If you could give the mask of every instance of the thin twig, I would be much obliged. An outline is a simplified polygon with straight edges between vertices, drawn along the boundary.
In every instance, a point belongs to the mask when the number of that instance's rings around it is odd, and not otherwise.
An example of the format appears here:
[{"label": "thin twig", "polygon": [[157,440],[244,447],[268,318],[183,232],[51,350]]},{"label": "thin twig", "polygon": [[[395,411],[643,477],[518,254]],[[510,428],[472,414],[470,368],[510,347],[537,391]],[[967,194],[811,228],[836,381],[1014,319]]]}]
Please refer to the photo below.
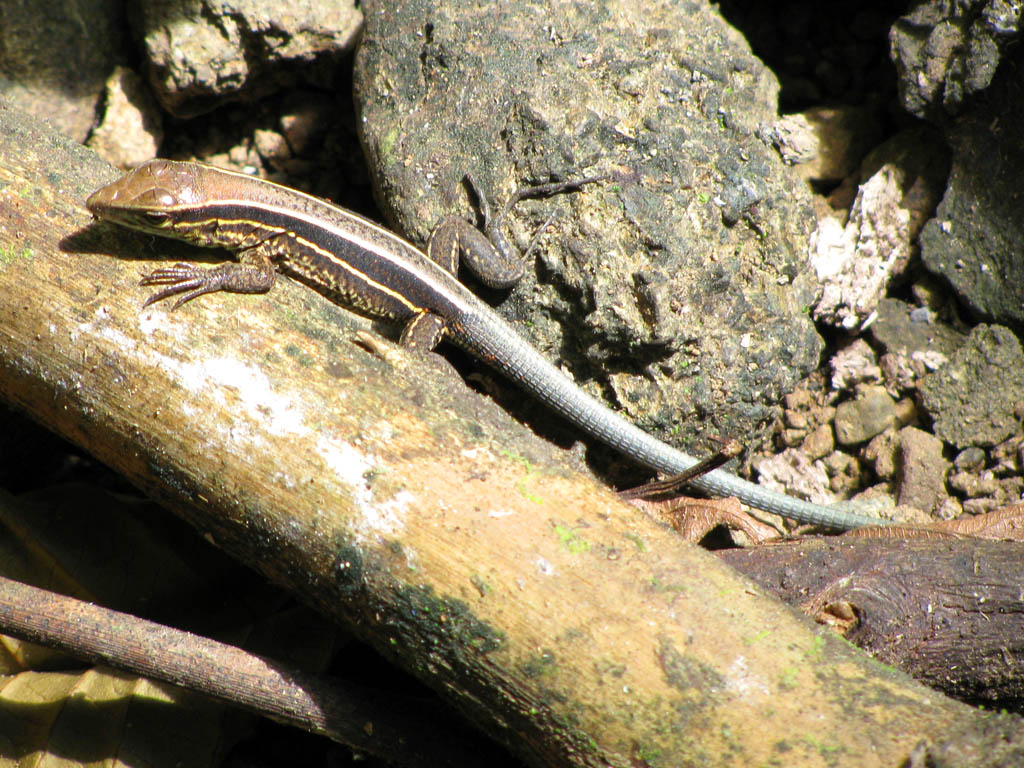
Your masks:
[{"label": "thin twig", "polygon": [[414,768],[433,766],[494,766],[499,749],[457,722],[432,712],[419,701],[307,674],[223,643],[0,577],[0,633],[66,652],[76,657],[193,690],[261,715],[321,735],[394,764]]},{"label": "thin twig", "polygon": [[682,473],[618,492],[619,497],[624,500],[663,498],[667,496],[679,496],[679,491],[694,479],[718,468],[737,456],[742,450],[741,444],[734,440],[729,440],[713,455],[699,462]]}]

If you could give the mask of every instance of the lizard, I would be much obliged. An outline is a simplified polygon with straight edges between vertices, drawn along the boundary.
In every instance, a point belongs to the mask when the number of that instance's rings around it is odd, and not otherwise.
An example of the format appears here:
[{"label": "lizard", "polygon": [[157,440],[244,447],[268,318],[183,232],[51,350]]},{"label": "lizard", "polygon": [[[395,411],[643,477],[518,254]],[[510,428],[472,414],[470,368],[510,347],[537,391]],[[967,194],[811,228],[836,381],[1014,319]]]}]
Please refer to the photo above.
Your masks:
[{"label": "lizard", "polygon": [[[266,293],[274,284],[277,265],[346,305],[365,313],[404,324],[399,343],[414,350],[432,351],[443,339],[454,343],[496,369],[586,433],[642,465],[671,475],[692,469],[698,460],[646,433],[578,387],[492,309],[456,278],[460,258],[490,287],[508,287],[518,279],[522,263],[500,231],[501,219],[519,199],[575,189],[600,177],[519,189],[496,217],[470,178],[484,217],[484,233],[462,218],[447,217],[435,228],[425,251],[372,221],[314,196],[242,173],[199,163],[156,159],[91,194],[85,204],[95,217],[149,233],[233,251],[238,259],[209,269],[185,262],[157,269],[143,279],[142,285],[163,286],[145,304],[177,296],[174,308],[203,294],[215,292]],[[843,530],[878,524],[877,520],[771,491],[718,468],[687,482],[710,495],[738,497],[746,505],[802,523]]]}]

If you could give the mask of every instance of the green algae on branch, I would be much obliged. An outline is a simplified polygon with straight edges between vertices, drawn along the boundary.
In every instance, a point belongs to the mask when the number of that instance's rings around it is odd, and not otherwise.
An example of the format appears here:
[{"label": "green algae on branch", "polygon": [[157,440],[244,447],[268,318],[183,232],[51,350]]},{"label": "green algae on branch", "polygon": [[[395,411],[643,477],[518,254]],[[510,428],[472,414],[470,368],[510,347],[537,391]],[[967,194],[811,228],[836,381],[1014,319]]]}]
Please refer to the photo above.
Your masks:
[{"label": "green algae on branch", "polygon": [[501,649],[506,638],[503,632],[478,619],[468,604],[458,599],[437,597],[432,587],[428,585],[421,587],[404,587],[396,593],[396,606],[400,608],[401,616],[396,618],[393,629],[401,637],[404,645],[425,645],[431,648],[442,646],[452,649],[471,649],[486,654]]},{"label": "green algae on branch", "polygon": [[591,550],[591,543],[580,536],[570,528],[561,524],[554,524],[554,530],[561,542],[571,554],[579,554]]},{"label": "green algae on branch", "polygon": [[30,247],[23,247],[19,253],[13,246],[9,247],[0,248],[0,264],[7,265],[11,264],[18,260],[29,260],[35,257],[35,253]]}]

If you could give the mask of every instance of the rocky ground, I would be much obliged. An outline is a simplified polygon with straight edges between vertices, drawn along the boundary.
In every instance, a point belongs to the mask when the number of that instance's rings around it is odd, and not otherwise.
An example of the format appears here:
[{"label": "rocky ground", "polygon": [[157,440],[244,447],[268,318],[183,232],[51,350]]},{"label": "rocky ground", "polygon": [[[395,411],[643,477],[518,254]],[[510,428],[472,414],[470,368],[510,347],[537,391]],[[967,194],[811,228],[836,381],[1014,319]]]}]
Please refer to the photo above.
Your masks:
[{"label": "rocky ground", "polygon": [[[832,137],[803,156],[796,138],[793,165],[816,188],[819,222],[812,246],[812,260],[825,288],[814,318],[830,327],[827,366],[786,399],[775,442],[783,453],[754,460],[758,471],[820,498],[873,497],[907,507],[893,515],[918,520],[975,515],[1021,499],[1021,363],[1018,264],[1021,245],[1011,209],[1019,176],[1016,120],[1006,114],[1019,64],[1007,48],[1018,18],[1001,4],[975,3],[947,16],[939,5],[924,3],[900,19],[887,19],[870,9],[849,7],[849,35],[838,37],[826,28],[797,41],[798,31],[815,29],[806,11],[745,19],[755,46],[763,44],[765,57],[777,57],[784,85],[810,103],[840,101],[839,108],[810,107],[782,120],[799,137],[803,126],[818,126],[817,138]],[[879,25],[888,28],[888,50],[877,50]],[[851,156],[844,151],[870,145],[870,150]],[[889,71],[878,54],[883,52],[895,66]]]}]

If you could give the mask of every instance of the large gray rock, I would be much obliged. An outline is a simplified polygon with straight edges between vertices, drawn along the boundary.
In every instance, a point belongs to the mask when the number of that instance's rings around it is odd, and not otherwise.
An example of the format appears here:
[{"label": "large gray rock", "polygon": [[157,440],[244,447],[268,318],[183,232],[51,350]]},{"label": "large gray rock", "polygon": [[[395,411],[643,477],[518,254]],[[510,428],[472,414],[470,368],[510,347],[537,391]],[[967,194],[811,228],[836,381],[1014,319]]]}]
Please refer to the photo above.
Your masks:
[{"label": "large gray rock", "polygon": [[124,61],[122,28],[124,24],[124,4],[115,0],[46,0],[42,2],[16,2],[0,0],[0,96],[38,118],[46,120],[63,133],[79,142],[85,141],[94,122],[97,105],[103,97],[106,80],[115,65]]},{"label": "large gray rock", "polygon": [[954,156],[946,192],[935,214],[921,233],[920,244],[925,266],[948,281],[971,310],[983,319],[1019,327],[1024,326],[1024,256],[1024,237],[1019,196],[1020,180],[1024,175],[1024,103],[1020,97],[1020,75],[1024,54],[1016,42],[1020,31],[1022,5],[1004,0],[966,0],[954,3],[943,0],[919,3],[893,26],[890,35],[904,106],[911,112],[941,125]]},{"label": "large gray rock", "polygon": [[946,279],[972,310],[980,317],[1016,327],[1024,326],[1024,221],[1020,195],[1021,180],[1024,176],[1024,101],[1020,97],[1020,67],[1023,62],[1019,53],[1016,60],[1002,70],[990,89],[977,99],[970,110],[949,127],[947,137],[954,149],[952,166],[946,191],[933,219],[926,224],[920,236],[921,253],[926,267]]},{"label": "large gray rock", "polygon": [[1019,36],[1022,6],[1014,0],[929,0],[915,3],[911,10],[894,24],[890,32],[891,51],[898,70],[898,83],[905,108],[913,114],[941,122],[946,116],[958,114],[970,97],[984,90],[990,85],[1005,50]]},{"label": "large gray rock", "polygon": [[143,0],[133,7],[136,33],[145,48],[151,84],[163,107],[180,118],[200,114],[222,104],[227,99],[253,98],[311,80],[331,84],[339,59],[353,49],[363,18],[352,2],[318,2],[314,0],[291,0],[285,4],[264,0]]},{"label": "large gray rock", "polygon": [[934,434],[961,450],[969,446],[989,447],[998,444],[1020,428],[1018,409],[1024,390],[1024,358],[1019,340],[1009,329],[999,326],[978,325],[972,331],[963,347],[956,351],[948,364],[923,379],[921,385],[922,405],[934,421]]},{"label": "large gray rock", "polygon": [[472,216],[472,200],[459,181],[471,171],[488,196],[500,201],[517,185],[607,171],[627,172],[616,182],[517,206],[509,228],[521,244],[552,211],[560,214],[537,252],[535,270],[500,309],[551,357],[564,362],[587,389],[607,396],[644,427],[679,444],[692,444],[708,434],[754,439],[775,414],[775,402],[817,364],[821,343],[805,313],[817,291],[807,263],[807,237],[814,224],[808,194],[764,140],[776,118],[777,80],[707,3],[643,4],[615,2],[539,5],[446,3],[415,0],[399,4],[367,3],[365,32],[357,57],[355,80],[362,138],[384,211],[396,227],[422,244],[439,218],[453,212]]}]

